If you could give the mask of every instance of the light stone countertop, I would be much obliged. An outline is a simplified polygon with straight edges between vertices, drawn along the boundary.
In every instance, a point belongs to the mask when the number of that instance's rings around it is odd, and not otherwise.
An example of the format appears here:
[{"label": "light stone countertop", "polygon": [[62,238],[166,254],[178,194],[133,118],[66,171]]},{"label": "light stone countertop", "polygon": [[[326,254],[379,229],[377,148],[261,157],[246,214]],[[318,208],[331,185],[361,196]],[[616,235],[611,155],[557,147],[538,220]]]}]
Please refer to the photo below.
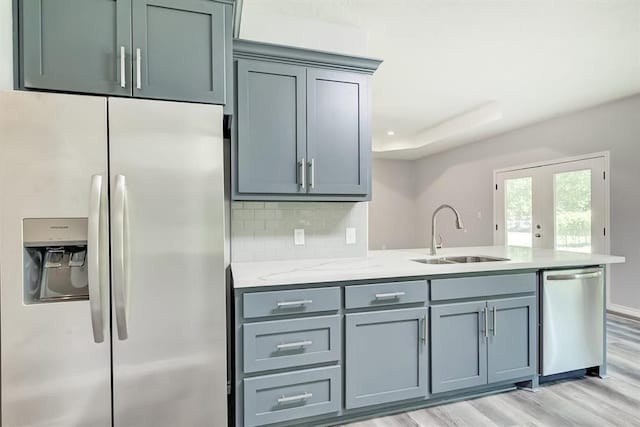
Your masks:
[{"label": "light stone countertop", "polygon": [[625,262],[625,257],[528,248],[496,246],[480,247],[448,248],[439,250],[438,256],[480,255],[507,258],[511,260],[506,261],[458,264],[448,264],[432,265],[419,263],[411,260],[422,258],[430,258],[428,249],[385,250],[369,251],[367,257],[357,258],[340,258],[306,259],[260,262],[236,262],[231,265],[234,289],[297,284],[303,284],[404,277],[497,271],[559,268],[621,263]]}]

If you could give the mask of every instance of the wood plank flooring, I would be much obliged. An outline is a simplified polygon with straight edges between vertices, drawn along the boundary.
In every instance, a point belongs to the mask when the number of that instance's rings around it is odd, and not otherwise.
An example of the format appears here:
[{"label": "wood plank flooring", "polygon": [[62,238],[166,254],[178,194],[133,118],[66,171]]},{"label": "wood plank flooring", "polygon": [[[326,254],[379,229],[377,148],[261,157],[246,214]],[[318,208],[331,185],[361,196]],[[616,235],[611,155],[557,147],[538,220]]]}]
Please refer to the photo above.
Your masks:
[{"label": "wood plank flooring", "polygon": [[611,315],[608,318],[608,362],[609,378],[603,380],[592,377],[545,384],[535,393],[519,390],[395,415],[348,424],[342,427],[446,427],[469,426],[477,427],[502,426],[591,426],[595,427],[614,426],[628,427],[640,426],[640,322]]}]

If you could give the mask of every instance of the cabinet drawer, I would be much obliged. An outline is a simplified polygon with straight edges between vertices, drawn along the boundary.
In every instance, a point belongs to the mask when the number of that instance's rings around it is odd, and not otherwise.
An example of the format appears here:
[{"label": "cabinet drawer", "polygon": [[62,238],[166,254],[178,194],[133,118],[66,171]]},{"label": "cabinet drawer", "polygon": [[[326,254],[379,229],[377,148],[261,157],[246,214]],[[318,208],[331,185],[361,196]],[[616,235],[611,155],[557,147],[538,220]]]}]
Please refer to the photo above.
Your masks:
[{"label": "cabinet drawer", "polygon": [[328,316],[243,324],[244,360],[244,372],[251,372],[300,366],[317,363],[336,361],[340,359],[340,315]]},{"label": "cabinet drawer", "polygon": [[339,411],[341,403],[341,386],[340,382],[341,370],[340,366],[327,367],[244,379],[244,426],[249,427],[262,425],[331,413]]},{"label": "cabinet drawer", "polygon": [[417,281],[408,281],[350,286],[345,287],[345,307],[349,309],[353,308],[372,307],[397,304],[416,303],[427,301],[428,286],[426,280],[419,280]]},{"label": "cabinet drawer", "polygon": [[431,300],[435,301],[440,300],[467,298],[484,297],[497,295],[521,293],[532,293],[536,291],[537,282],[535,273],[524,273],[522,274],[516,274],[489,276],[468,277],[433,280],[431,282]]},{"label": "cabinet drawer", "polygon": [[292,314],[309,313],[327,311],[337,311],[340,307],[340,289],[336,287],[329,288],[319,288],[295,290],[249,293],[244,294],[243,299],[243,318],[251,318]]}]

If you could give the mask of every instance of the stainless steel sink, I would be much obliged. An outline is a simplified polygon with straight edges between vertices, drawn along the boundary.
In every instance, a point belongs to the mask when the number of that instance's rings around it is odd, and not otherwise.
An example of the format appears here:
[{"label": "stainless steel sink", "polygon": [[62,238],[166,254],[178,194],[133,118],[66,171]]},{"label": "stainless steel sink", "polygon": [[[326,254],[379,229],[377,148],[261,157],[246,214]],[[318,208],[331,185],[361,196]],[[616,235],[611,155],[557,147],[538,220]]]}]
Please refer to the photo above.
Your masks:
[{"label": "stainless steel sink", "polygon": [[450,257],[443,257],[424,259],[414,259],[413,261],[422,263],[427,264],[452,264],[467,263],[490,262],[505,261],[509,261],[509,259],[505,258],[485,256],[452,256]]}]

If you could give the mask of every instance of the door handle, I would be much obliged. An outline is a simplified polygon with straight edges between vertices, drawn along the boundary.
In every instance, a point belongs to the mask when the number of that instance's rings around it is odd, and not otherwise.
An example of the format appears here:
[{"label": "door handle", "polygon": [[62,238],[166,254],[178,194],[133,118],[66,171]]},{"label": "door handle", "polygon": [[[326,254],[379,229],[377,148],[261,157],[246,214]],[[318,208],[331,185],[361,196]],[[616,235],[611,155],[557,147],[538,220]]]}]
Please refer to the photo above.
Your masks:
[{"label": "door handle", "polygon": [[493,312],[493,328],[492,330],[494,338],[496,336],[497,318],[497,310],[496,306],[493,306],[492,310]]},{"label": "door handle", "polygon": [[313,189],[315,188],[315,160],[316,159],[312,158],[309,164],[310,170],[310,188]]},{"label": "door handle", "polygon": [[425,314],[422,319],[423,324],[422,331],[421,342],[422,340],[423,345],[426,345],[427,329],[427,318]]},{"label": "door handle", "polygon": [[87,247],[88,286],[91,320],[94,342],[101,343],[104,341],[104,320],[102,306],[102,290],[100,268],[101,263],[100,244],[100,230],[102,187],[102,175],[93,175],[91,181],[88,224]]},{"label": "door handle", "polygon": [[120,50],[120,84],[122,88],[126,88],[125,67],[125,47],[121,45]]},{"label": "door handle", "polygon": [[300,185],[301,190],[306,190],[306,162],[304,156],[299,163]]},{"label": "door handle", "polygon": [[142,90],[141,79],[141,49],[137,47],[136,52],[136,86],[138,90]]},{"label": "door handle", "polygon": [[126,340],[128,337],[128,327],[127,323],[128,307],[128,292],[129,290],[127,272],[127,262],[126,255],[128,250],[127,237],[126,204],[126,179],[124,175],[116,175],[113,222],[113,283],[116,323],[119,340]]},{"label": "door handle", "polygon": [[488,309],[486,306],[483,311],[484,311],[484,326],[485,326],[484,331],[484,335],[487,339],[489,337],[488,320]]},{"label": "door handle", "polygon": [[572,274],[563,274],[551,275],[547,276],[547,280],[553,281],[564,280],[576,280],[594,278],[600,277],[603,273],[600,271],[593,271],[589,272],[580,273]]}]

